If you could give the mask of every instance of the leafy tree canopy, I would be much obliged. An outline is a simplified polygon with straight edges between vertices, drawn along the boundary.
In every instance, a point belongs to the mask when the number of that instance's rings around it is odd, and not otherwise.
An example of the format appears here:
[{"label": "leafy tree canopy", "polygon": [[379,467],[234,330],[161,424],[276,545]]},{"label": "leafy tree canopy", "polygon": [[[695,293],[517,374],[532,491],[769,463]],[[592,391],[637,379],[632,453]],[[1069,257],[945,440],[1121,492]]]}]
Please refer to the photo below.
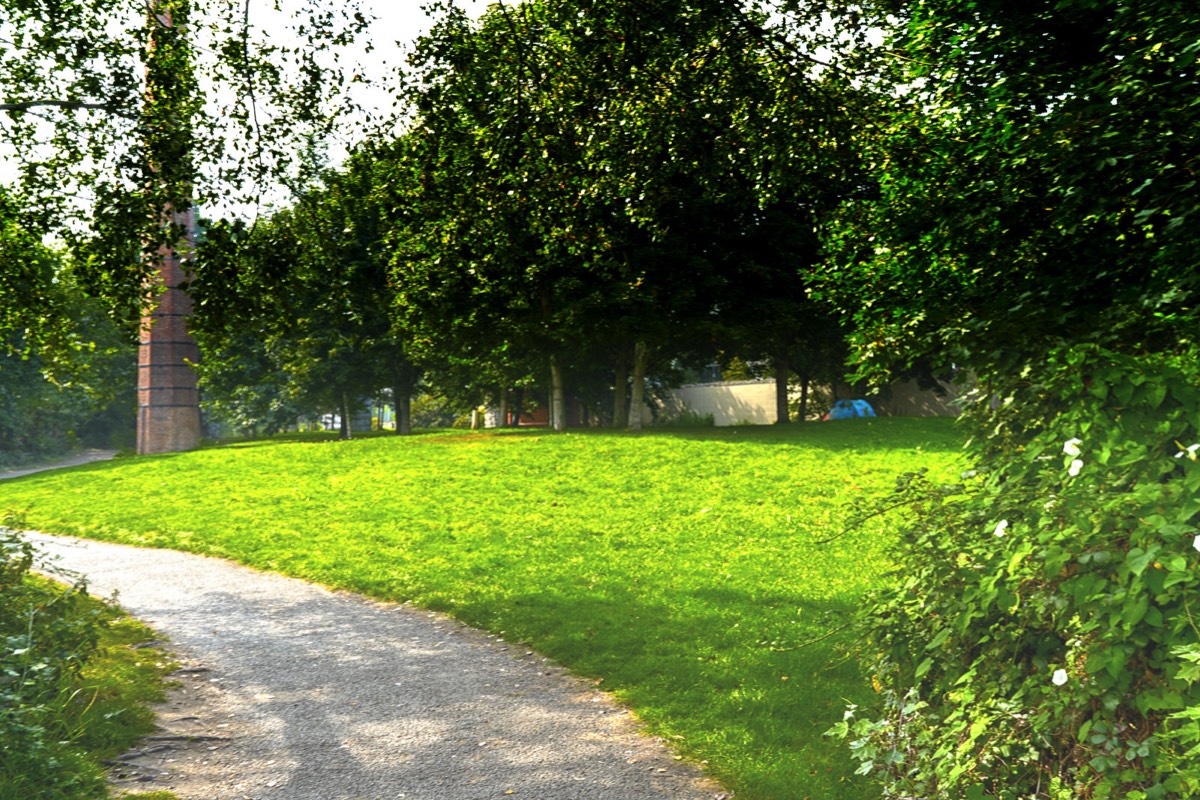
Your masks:
[{"label": "leafy tree canopy", "polygon": [[[333,51],[366,29],[367,20],[353,3],[332,10],[312,0],[301,3],[289,36],[267,35],[262,26],[266,10],[251,2],[237,4],[204,0],[160,0],[147,6],[112,0],[80,0],[66,3],[37,0],[3,0],[0,9],[0,146],[17,173],[11,177],[14,201],[32,217],[37,231],[63,231],[71,240],[89,245],[90,258],[81,265],[81,276],[91,290],[136,310],[152,260],[142,256],[179,240],[163,209],[189,207],[194,201],[255,201],[271,179],[303,177],[305,143],[328,133],[339,115],[348,109],[342,69]],[[0,323],[22,313],[20,294],[0,294]]]},{"label": "leafy tree canopy", "polygon": [[1197,270],[1196,134],[1200,129],[1200,78],[1197,59],[1200,14],[1184,2],[1031,2],[882,4],[875,8],[895,21],[889,41],[877,51],[879,84],[894,87],[895,102],[883,125],[863,129],[863,145],[871,149],[882,198],[845,206],[846,236],[833,244],[836,264],[829,283],[859,320],[858,353],[866,365],[930,354],[988,373],[1016,371],[1058,340],[1089,340],[1120,348],[1168,348],[1194,331]]},{"label": "leafy tree canopy", "polygon": [[[840,85],[813,74],[811,61],[793,58],[759,6],[723,2],[591,2],[499,4],[475,23],[450,7],[416,54],[411,101],[418,113],[411,133],[406,215],[392,268],[402,315],[442,344],[453,339],[463,352],[488,350],[495,341],[560,362],[571,351],[601,353],[618,360],[659,347],[672,353],[717,336],[718,318],[752,317],[765,298],[743,288],[788,284],[815,259],[817,217],[857,180]],[[746,257],[777,229],[790,228],[799,234],[782,237],[768,258]],[[802,289],[791,293],[801,306],[807,303]]]}]

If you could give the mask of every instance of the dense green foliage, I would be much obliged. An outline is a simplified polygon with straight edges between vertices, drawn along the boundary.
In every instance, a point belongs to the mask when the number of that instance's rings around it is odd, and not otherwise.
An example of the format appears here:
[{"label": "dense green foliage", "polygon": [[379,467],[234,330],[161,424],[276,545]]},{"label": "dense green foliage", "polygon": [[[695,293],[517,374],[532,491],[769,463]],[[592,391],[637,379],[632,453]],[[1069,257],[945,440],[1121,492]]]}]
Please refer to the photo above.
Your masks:
[{"label": "dense green foliage", "polygon": [[1195,332],[1198,277],[1194,146],[1200,126],[1199,12],[1185,2],[1122,3],[1115,0],[1011,3],[938,1],[914,7],[884,1],[878,6],[897,15],[889,40],[878,52],[877,83],[900,98],[860,133],[881,197],[845,204],[842,213],[845,225],[831,243],[830,291],[844,298],[843,310],[856,319],[855,356],[864,369],[929,358],[974,369],[986,379],[1017,378],[1022,367],[1061,342],[1094,342],[1113,349],[1168,350]]},{"label": "dense green foliage", "polygon": [[[135,348],[107,315],[104,305],[87,297],[80,286],[75,265],[64,260],[28,235],[8,238],[0,232],[0,247],[14,245],[1,254],[0,285],[9,283],[28,305],[0,324],[10,332],[0,336],[0,468],[65,453],[78,447],[125,447],[132,438]],[[39,275],[33,277],[21,274],[21,256],[32,258]],[[48,319],[56,320],[52,325],[41,324]]]},{"label": "dense green foliage", "polygon": [[33,549],[16,535],[4,529],[0,598],[0,634],[4,639],[0,701],[4,712],[0,738],[4,743],[0,785],[15,798],[34,792],[45,792],[47,797],[104,797],[103,780],[98,769],[60,741],[71,736],[57,727],[58,717],[54,710],[97,646],[97,620],[78,612],[84,590],[80,584],[65,590],[34,583],[27,578],[33,561]]},{"label": "dense green foliage", "polygon": [[239,430],[283,431],[301,415],[337,412],[345,422],[364,399],[389,389],[403,415],[397,431],[408,432],[407,403],[420,376],[408,355],[409,345],[392,321],[380,208],[374,200],[376,162],[358,158],[342,173],[327,173],[322,187],[305,192],[294,207],[253,225],[219,223],[205,232],[193,294],[201,309],[194,329],[206,357],[200,368],[202,389],[210,396],[209,409],[219,419],[234,423]]},{"label": "dense green foliage", "polygon": [[[435,26],[416,46],[403,99],[414,116],[399,137],[372,140],[340,170],[326,172],[294,205],[251,228],[217,224],[202,247],[194,290],[211,364],[203,368],[217,404],[264,415],[288,406],[269,394],[272,380],[313,401],[324,391],[368,394],[382,369],[396,397],[411,394],[418,371],[437,392],[471,409],[483,403],[549,406],[555,428],[563,427],[566,394],[586,406],[590,420],[640,425],[642,399],[686,364],[708,364],[722,354],[774,362],[783,385],[792,369],[808,381],[838,377],[844,355],[840,327],[825,306],[809,298],[805,276],[816,268],[821,226],[842,198],[857,191],[859,178],[841,84],[813,74],[808,61],[783,56],[764,8],[703,1],[682,3],[587,2],[498,4],[474,20],[451,4],[438,5]],[[245,328],[267,334],[263,358],[244,359]]]},{"label": "dense green foliage", "polygon": [[[853,777],[840,748],[820,734],[839,718],[844,697],[862,702],[870,692],[853,657],[856,639],[846,626],[860,597],[892,565],[892,538],[878,524],[838,536],[850,500],[884,491],[897,471],[922,464],[946,480],[961,470],[958,437],[948,420],[877,419],[804,426],[794,431],[750,427],[628,434],[592,431],[555,435],[527,431],[364,438],[349,442],[307,437],[235,444],[161,458],[126,459],[8,481],[0,489],[0,506],[28,508],[28,523],[40,529],[210,553],[330,585],[436,608],[539,651],[618,694],[656,731],[668,737],[744,798],[859,800],[871,790]],[[166,490],[178,503],[156,502]]]},{"label": "dense green foliage", "polygon": [[890,798],[1181,798],[1195,795],[1198,770],[1195,654],[1198,635],[1189,602],[1195,595],[1193,541],[1200,516],[1191,446],[1198,437],[1197,330],[1195,142],[1200,134],[1200,15],[1191,4],[1099,2],[960,3],[938,1],[918,5],[880,3],[898,23],[882,49],[879,86],[903,86],[892,113],[862,140],[872,150],[881,196],[842,208],[843,227],[830,241],[829,291],[858,322],[852,337],[861,372],[950,364],[974,371],[980,388],[966,419],[974,435],[975,476],[963,487],[946,489],[919,478],[904,482],[898,499],[917,509],[901,554],[908,580],[900,590],[879,594],[863,619],[879,653],[877,669],[884,702],[842,725],[865,769],[879,775]]},{"label": "dense green foliage", "polygon": [[[55,380],[50,380],[46,364],[38,356],[22,357],[11,354],[0,354],[0,469],[66,454],[81,447],[127,448],[133,440],[133,403],[134,354],[130,346],[120,343],[112,351],[75,356],[75,377],[69,377],[60,370]],[[90,378],[98,382],[90,385],[84,381]]]},{"label": "dense green foliage", "polygon": [[939,487],[919,475],[903,479],[894,500],[917,509],[900,555],[904,586],[877,596],[868,621],[880,649],[876,678],[886,685],[882,717],[846,720],[840,727],[866,771],[884,772],[887,797],[1106,798],[1192,797],[1200,786],[1195,754],[1200,688],[1194,668],[1200,637],[1190,602],[1198,595],[1196,515],[1200,514],[1200,470],[1193,445],[1200,437],[1200,384],[1195,356],[1127,356],[1091,346],[1057,350],[1038,375],[1013,393],[979,433],[1003,458],[983,458],[991,468],[969,476],[964,486]]},{"label": "dense green foliage", "polygon": [[[496,5],[476,21],[448,8],[416,51],[409,100],[417,114],[393,186],[399,212],[392,238],[398,316],[420,341],[470,360],[473,370],[490,376],[501,387],[528,374],[531,353],[552,375],[552,420],[566,381],[576,396],[585,395],[591,372],[615,393],[601,414],[623,427],[629,407],[639,408],[646,368],[664,370],[684,359],[712,360],[721,349],[738,349],[748,357],[790,358],[809,373],[826,366],[839,355],[837,347],[811,346],[834,326],[809,299],[801,276],[815,264],[821,218],[857,179],[839,87],[778,55],[764,31],[766,12],[751,3],[583,1]],[[637,398],[625,404],[626,381]]]},{"label": "dense green foliage", "polygon": [[83,582],[61,584],[29,574],[38,560],[30,544],[11,529],[0,528],[0,711],[0,797],[6,799],[78,800],[109,796],[100,759],[114,757],[153,728],[153,714],[144,704],[162,698],[161,677],[167,668],[160,652],[147,648],[135,654],[127,646],[150,639],[144,627],[121,620],[116,611],[88,597]]}]

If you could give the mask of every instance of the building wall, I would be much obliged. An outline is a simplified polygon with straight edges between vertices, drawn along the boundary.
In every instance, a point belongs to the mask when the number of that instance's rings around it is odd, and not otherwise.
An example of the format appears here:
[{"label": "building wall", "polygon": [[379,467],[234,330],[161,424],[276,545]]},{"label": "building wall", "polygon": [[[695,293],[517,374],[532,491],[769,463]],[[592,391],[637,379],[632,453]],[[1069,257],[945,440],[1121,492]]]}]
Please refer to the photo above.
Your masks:
[{"label": "building wall", "polygon": [[686,385],[672,390],[672,401],[663,412],[669,417],[685,409],[701,416],[711,414],[717,427],[741,424],[771,424],[775,422],[775,384],[773,380],[759,380]]},{"label": "building wall", "polygon": [[[712,414],[716,427],[743,424],[771,424],[776,421],[775,398],[775,384],[773,380],[759,380],[686,385],[673,390],[671,399],[662,413],[669,417],[685,409],[702,416]],[[960,395],[956,386],[946,386],[947,392],[943,397],[932,391],[921,390],[913,380],[894,384],[884,395],[867,398],[877,413],[884,416],[902,416],[925,417],[957,416],[960,412],[953,401]]]},{"label": "building wall", "polygon": [[[774,380],[754,380],[684,385],[672,390],[658,413],[660,420],[668,421],[686,410],[701,417],[711,414],[716,427],[743,424],[773,424],[776,420]],[[868,398],[878,414],[886,416],[957,416],[960,410],[952,403],[959,393],[955,386],[948,386],[946,396],[939,396],[934,392],[920,390],[914,381],[896,383],[884,397]],[[534,414],[527,415],[520,420],[521,426],[544,426],[548,424],[548,411],[540,407]],[[568,424],[574,427],[583,423],[577,404],[572,403]],[[643,427],[648,427],[657,421],[648,405],[643,410]],[[493,428],[498,422],[495,410],[489,410],[486,425]]]}]

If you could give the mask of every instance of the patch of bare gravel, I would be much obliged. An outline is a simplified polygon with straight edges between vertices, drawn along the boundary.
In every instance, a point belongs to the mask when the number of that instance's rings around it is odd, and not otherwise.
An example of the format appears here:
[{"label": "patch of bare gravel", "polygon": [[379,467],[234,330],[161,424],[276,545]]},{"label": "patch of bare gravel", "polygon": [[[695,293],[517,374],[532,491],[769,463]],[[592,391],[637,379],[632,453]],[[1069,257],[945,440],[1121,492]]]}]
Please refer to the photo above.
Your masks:
[{"label": "patch of bare gravel", "polygon": [[641,734],[631,714],[603,694],[535,654],[426,611],[382,603],[206,557],[31,533],[30,538],[64,567],[85,574],[95,595],[117,594],[122,606],[164,635],[184,664],[178,687],[160,711],[160,733],[120,760],[113,773],[118,782],[138,791],[169,788],[185,800],[490,800],[497,797],[549,800],[711,800],[731,797],[694,767],[676,758],[663,743]]}]

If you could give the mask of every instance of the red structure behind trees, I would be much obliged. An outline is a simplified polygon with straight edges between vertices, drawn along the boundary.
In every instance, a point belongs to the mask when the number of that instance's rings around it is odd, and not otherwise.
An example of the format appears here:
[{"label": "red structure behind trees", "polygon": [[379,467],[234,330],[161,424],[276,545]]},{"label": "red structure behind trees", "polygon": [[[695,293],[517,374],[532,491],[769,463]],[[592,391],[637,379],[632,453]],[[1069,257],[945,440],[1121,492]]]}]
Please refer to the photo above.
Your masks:
[{"label": "red structure behind trees", "polygon": [[[199,445],[201,436],[197,374],[193,366],[199,359],[198,345],[188,330],[188,321],[193,309],[192,299],[181,286],[190,279],[177,249],[164,247],[159,251],[156,294],[142,319],[139,339],[137,449],[140,455],[193,449]],[[176,225],[187,231],[183,245],[191,248],[194,228],[194,211],[176,215]]]}]

